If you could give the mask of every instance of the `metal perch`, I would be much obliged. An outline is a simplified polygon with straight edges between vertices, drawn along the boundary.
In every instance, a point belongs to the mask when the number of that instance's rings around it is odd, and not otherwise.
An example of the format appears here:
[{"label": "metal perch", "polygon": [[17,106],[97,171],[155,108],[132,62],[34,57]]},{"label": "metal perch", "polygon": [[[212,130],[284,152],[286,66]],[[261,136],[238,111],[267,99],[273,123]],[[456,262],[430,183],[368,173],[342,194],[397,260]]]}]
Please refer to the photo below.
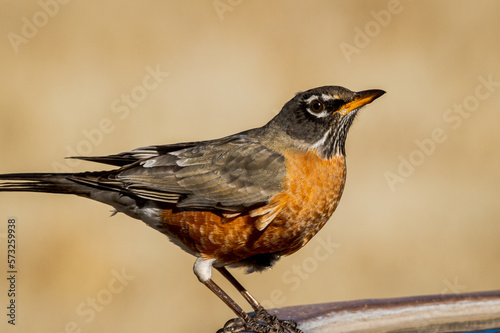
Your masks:
[{"label": "metal perch", "polygon": [[351,332],[362,333],[366,332],[375,333],[417,332],[421,333],[460,332],[498,328],[500,333],[500,291],[495,291],[445,295],[433,295],[401,298],[379,299],[372,299],[298,306],[289,307],[269,310],[270,313],[277,316],[281,319],[290,319],[295,320],[303,331],[309,333],[329,332],[342,333]]}]

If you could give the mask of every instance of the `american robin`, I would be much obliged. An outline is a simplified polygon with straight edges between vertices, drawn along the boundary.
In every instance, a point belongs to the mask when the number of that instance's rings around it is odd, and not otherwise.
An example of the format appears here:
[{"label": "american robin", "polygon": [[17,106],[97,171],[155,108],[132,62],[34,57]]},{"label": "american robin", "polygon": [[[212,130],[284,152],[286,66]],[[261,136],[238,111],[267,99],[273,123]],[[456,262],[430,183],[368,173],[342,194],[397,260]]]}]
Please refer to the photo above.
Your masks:
[{"label": "american robin", "polygon": [[[269,315],[260,304],[229,272],[226,267],[244,267],[248,272],[261,271],[271,267],[281,256],[292,254],[305,245],[325,224],[339,203],[346,179],[345,144],[347,133],[359,109],[385,93],[382,89],[354,92],[339,86],[324,86],[296,94],[273,119],[263,126],[216,140],[149,146],[109,156],[72,158],[118,166],[110,171],[73,173],[29,173],[0,175],[0,191],[22,191],[73,194],[105,203],[167,235],[175,244],[196,257],[194,272],[200,281],[213,292],[240,317],[227,323],[225,330],[251,329],[260,332],[276,330],[299,332],[292,321],[281,321]],[[236,288],[255,310],[255,316],[251,317],[212,280],[213,266]]]}]

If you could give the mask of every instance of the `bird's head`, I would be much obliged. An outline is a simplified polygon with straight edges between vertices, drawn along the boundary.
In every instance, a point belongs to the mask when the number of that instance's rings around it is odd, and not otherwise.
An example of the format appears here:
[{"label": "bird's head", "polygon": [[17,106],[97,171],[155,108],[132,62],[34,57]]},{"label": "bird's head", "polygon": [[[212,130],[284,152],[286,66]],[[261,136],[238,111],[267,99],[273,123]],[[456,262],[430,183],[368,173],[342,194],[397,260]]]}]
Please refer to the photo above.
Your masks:
[{"label": "bird's head", "polygon": [[298,93],[293,99],[286,103],[278,115],[267,126],[279,131],[283,137],[281,141],[287,141],[287,145],[291,145],[297,148],[310,150],[315,149],[320,156],[325,159],[330,158],[336,154],[345,155],[345,142],[348,131],[357,113],[364,105],[368,104],[386,92],[382,90],[368,90],[355,92],[339,86],[325,86]]}]

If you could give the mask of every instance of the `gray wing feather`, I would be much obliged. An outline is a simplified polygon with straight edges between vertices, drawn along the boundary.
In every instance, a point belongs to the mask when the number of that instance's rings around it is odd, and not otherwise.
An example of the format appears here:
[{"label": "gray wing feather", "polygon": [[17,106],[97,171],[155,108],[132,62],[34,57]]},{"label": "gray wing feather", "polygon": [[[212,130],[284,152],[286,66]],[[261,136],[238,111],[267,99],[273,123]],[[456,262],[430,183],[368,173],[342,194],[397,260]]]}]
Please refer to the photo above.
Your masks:
[{"label": "gray wing feather", "polygon": [[215,208],[231,211],[237,211],[268,202],[270,198],[282,190],[282,184],[285,172],[284,156],[262,145],[254,140],[243,137],[237,137],[232,140],[225,140],[221,142],[213,141],[202,143],[186,148],[169,152],[163,155],[150,158],[123,169],[114,175],[115,181],[119,181],[129,192],[146,199],[175,203],[178,207],[189,208]]}]

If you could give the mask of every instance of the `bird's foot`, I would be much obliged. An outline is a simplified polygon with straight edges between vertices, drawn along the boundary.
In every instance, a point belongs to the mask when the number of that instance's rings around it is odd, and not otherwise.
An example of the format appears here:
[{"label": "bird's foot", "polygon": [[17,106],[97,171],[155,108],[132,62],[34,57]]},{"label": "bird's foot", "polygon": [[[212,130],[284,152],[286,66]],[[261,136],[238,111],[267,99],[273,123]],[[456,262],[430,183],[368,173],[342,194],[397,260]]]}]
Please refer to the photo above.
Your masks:
[{"label": "bird's foot", "polygon": [[291,320],[279,320],[276,316],[270,315],[266,310],[262,309],[255,312],[255,314],[250,321],[246,321],[240,318],[231,319],[224,325],[225,326],[216,332],[219,333],[231,333],[244,332],[267,333],[304,333],[299,329],[297,327],[297,323]]},{"label": "bird's foot", "polygon": [[276,316],[269,314],[266,310],[262,308],[256,312],[252,319],[259,324],[262,323],[266,324],[269,329],[262,332],[279,333],[304,333],[299,329],[297,327],[297,323],[292,320],[279,320]]},{"label": "bird's foot", "polygon": [[248,329],[247,328],[247,324],[243,319],[239,318],[235,318],[226,322],[223,327],[216,332],[219,333],[230,333],[243,332]]}]

